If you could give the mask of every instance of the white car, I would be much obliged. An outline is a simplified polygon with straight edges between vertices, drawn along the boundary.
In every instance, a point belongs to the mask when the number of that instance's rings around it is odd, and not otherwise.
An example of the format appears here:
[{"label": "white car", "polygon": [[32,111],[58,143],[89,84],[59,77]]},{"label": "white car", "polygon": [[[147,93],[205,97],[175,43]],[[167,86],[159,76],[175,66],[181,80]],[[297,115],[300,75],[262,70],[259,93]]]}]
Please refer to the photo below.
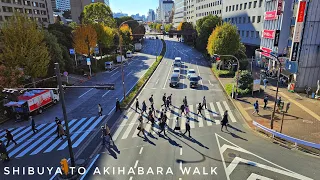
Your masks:
[{"label": "white car", "polygon": [[188,80],[192,75],[196,75],[196,73],[194,69],[189,69],[187,75]]},{"label": "white car", "polygon": [[182,64],[182,62],[181,57],[175,57],[174,64],[175,65],[179,66],[180,68]]},{"label": "white car", "polygon": [[181,68],[174,68],[173,73],[178,74],[180,78],[180,69]]},{"label": "white car", "polygon": [[131,51],[127,51],[126,54],[127,59],[128,58],[132,58],[133,56],[132,52]]}]

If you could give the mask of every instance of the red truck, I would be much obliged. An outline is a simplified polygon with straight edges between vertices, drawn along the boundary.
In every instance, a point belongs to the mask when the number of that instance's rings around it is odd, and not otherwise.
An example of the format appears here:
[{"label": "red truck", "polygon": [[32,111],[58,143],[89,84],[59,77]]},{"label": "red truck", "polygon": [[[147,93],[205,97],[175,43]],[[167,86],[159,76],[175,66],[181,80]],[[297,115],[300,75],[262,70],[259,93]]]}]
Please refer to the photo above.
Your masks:
[{"label": "red truck", "polygon": [[37,113],[42,114],[43,110],[52,105],[57,103],[59,100],[59,96],[58,89],[54,89],[56,90],[33,90],[24,92],[22,95],[18,96],[18,101],[11,101],[3,105],[6,107],[13,113],[15,114],[16,119],[21,119],[23,115],[26,119],[29,115]]}]

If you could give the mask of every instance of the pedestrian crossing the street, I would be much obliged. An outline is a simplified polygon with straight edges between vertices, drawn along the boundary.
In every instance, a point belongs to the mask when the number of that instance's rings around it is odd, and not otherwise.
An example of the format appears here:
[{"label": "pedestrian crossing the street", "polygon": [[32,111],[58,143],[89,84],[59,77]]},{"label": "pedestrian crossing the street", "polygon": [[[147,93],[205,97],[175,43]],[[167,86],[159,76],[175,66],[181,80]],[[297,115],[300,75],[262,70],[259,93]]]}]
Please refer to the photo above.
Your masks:
[{"label": "pedestrian crossing the street", "polygon": [[[226,100],[221,102],[211,102],[207,104],[207,109],[202,110],[202,115],[197,115],[197,105],[188,105],[190,111],[189,113],[189,117],[183,114],[181,117],[180,113],[181,111],[176,107],[171,107],[171,110],[165,111],[168,118],[167,123],[167,128],[173,129],[176,125],[176,118],[179,117],[179,121],[180,127],[182,131],[186,129],[185,124],[188,120],[191,129],[198,128],[209,127],[215,125],[220,125],[220,122],[225,111],[228,110],[228,115],[229,123],[233,123],[237,122],[234,113],[230,108]],[[120,123],[116,129],[113,135],[113,140],[120,139],[124,140],[125,139],[138,137],[137,133],[140,131],[136,128],[139,126],[139,121],[138,119],[140,114],[135,111],[132,107],[124,116]],[[151,122],[147,123],[147,117],[144,113],[144,121],[143,119],[144,124],[145,132],[148,132],[154,134],[158,131],[151,131]],[[160,112],[157,112],[155,117],[156,121],[156,124],[153,129],[155,130],[159,130],[158,119]]]},{"label": "pedestrian crossing the street", "polygon": [[[67,146],[67,140],[64,136],[65,139],[57,138],[57,127],[55,122],[43,124],[36,126],[39,132],[33,133],[31,126],[27,126],[9,129],[13,135],[14,139],[18,144],[16,146],[12,141],[7,148],[10,157],[15,158],[20,158],[26,155],[35,155],[41,153],[48,153],[48,152],[64,150]],[[69,124],[70,137],[72,141],[72,147],[75,148],[79,146],[85,139],[90,134],[97,130],[97,126],[101,124],[103,119],[105,119],[106,116],[95,117],[69,120],[68,126]],[[6,145],[5,131],[1,129],[0,134],[1,139]],[[62,121],[62,125],[65,125],[64,121]]]}]

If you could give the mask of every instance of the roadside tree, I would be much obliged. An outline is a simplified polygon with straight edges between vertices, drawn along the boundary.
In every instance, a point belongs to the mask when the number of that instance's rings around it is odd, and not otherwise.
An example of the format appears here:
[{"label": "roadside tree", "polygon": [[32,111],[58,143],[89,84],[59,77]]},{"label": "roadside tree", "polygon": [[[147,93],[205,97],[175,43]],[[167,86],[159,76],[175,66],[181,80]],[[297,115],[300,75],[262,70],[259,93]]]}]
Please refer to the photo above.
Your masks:
[{"label": "roadside tree", "polygon": [[84,23],[90,23],[90,24],[98,22],[110,27],[115,27],[116,25],[116,23],[113,17],[112,11],[111,11],[110,7],[105,4],[106,3],[97,2],[95,3],[90,3],[90,4],[85,6],[83,12],[83,17]]},{"label": "roadside tree", "polygon": [[75,30],[73,34],[73,36],[74,48],[75,48],[77,53],[82,54],[89,54],[89,48],[91,49],[90,54],[92,53],[95,46],[96,48],[97,40],[97,34],[93,26],[91,25],[79,25]]}]

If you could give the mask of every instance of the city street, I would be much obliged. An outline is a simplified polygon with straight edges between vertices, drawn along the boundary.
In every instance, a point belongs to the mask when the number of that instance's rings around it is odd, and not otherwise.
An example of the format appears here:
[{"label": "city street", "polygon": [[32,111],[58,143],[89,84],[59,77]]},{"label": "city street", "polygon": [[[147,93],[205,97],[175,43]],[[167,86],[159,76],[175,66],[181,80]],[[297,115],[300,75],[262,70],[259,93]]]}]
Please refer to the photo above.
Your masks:
[{"label": "city street", "polygon": [[[66,137],[62,140],[56,138],[56,123],[53,121],[56,116],[63,120],[61,105],[60,103],[46,110],[43,114],[34,117],[39,132],[35,134],[31,131],[30,123],[29,121],[18,123],[12,121],[2,125],[1,126],[0,136],[1,140],[5,140],[5,134],[4,129],[9,127],[18,145],[10,144],[7,149],[11,158],[10,162],[0,165],[1,176],[3,176],[3,165],[11,167],[43,166],[48,167],[58,167],[61,159],[69,157]],[[123,91],[121,77],[121,68],[117,68],[111,72],[102,72],[82,85],[94,85],[97,83],[115,83],[115,90],[112,91],[92,89],[67,89],[65,95],[66,99],[67,113],[69,121],[70,134],[72,142],[72,146],[75,153],[83,149],[82,147],[86,142],[95,132],[100,131],[100,124],[103,123],[114,110],[116,98],[123,99]],[[162,44],[160,40],[148,40],[146,39],[141,53],[136,53],[132,60],[124,67],[126,90],[127,94],[152,64],[162,49]],[[98,104],[100,103],[103,109],[103,116],[98,117]],[[17,179],[16,175],[4,178],[7,179]],[[35,179],[35,177],[24,177],[20,176],[21,179]]]},{"label": "city street", "polygon": [[[145,128],[144,134],[137,135],[138,118],[139,114],[135,110],[135,102],[114,125],[108,121],[115,144],[101,146],[100,134],[88,145],[95,149],[91,156],[91,162],[87,169],[87,173],[81,179],[122,179],[126,180],[139,179],[227,179],[246,179],[250,180],[257,179],[269,180],[274,178],[283,180],[290,179],[318,179],[320,166],[318,158],[304,154],[298,151],[293,151],[272,143],[268,140],[250,130],[236,109],[228,101],[201,54],[187,45],[166,38],[167,50],[165,57],[138,97],[140,103],[145,100],[148,107],[150,106],[148,99],[153,94],[157,112],[155,117],[159,117],[159,111],[161,107],[163,94],[172,95],[172,103],[171,110],[166,112],[168,117],[166,135],[158,135],[159,125],[152,132],[151,125],[144,116]],[[187,97],[191,115],[190,125],[191,129],[191,137],[188,137],[188,133],[184,135],[174,131],[175,121],[180,112],[179,108],[185,95]],[[173,70],[172,66],[173,60],[177,55],[181,57],[184,63],[180,87],[176,88],[169,87],[170,76]],[[186,70],[190,68],[195,69],[197,74],[201,77],[200,86],[196,89],[190,89],[189,81],[186,77]],[[228,130],[220,131],[220,125],[221,115],[225,110],[229,110],[229,123]],[[197,115],[197,104],[202,102],[203,95],[207,100],[207,109],[203,110],[204,117]],[[186,118],[183,114],[180,118],[182,132],[185,133]],[[190,169],[190,173],[185,172]]]}]

